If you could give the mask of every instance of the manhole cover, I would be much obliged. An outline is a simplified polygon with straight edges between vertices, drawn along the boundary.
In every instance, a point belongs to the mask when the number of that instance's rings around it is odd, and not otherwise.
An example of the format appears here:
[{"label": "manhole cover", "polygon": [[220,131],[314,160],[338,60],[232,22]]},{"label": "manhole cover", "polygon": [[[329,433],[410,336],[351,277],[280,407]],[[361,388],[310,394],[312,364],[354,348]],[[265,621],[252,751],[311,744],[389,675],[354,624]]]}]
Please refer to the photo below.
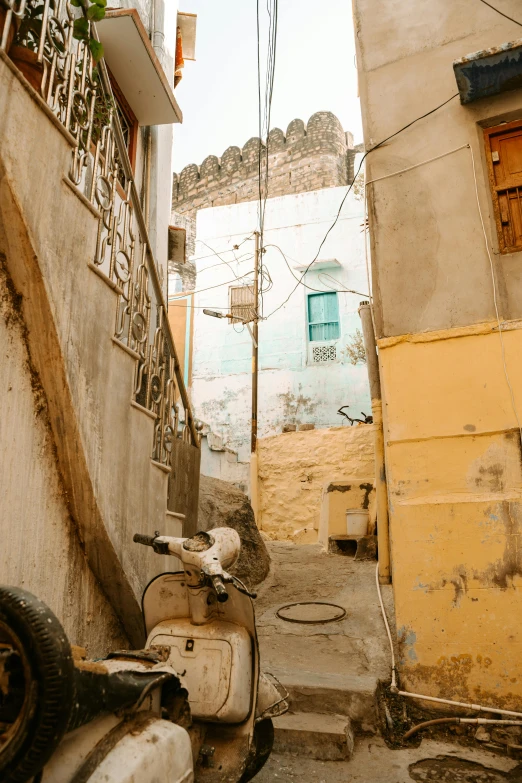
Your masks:
[{"label": "manhole cover", "polygon": [[345,617],[346,611],[341,607],[334,604],[323,602],[298,602],[282,606],[275,614],[281,619],[289,622],[305,624],[320,624],[338,621]]}]

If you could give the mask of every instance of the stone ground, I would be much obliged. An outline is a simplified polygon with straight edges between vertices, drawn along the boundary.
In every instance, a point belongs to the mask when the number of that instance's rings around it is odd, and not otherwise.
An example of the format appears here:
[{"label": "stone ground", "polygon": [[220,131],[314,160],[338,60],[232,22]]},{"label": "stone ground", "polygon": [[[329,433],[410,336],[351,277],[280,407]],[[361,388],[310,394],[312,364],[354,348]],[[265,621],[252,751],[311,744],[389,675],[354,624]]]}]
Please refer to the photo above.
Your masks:
[{"label": "stone ground", "polygon": [[354,755],[350,761],[321,761],[284,754],[273,754],[263,769],[254,779],[256,783],[406,783],[425,781],[431,783],[522,783],[522,769],[517,762],[479,749],[471,749],[431,740],[423,740],[419,748],[392,750],[388,748],[380,737],[357,738]]},{"label": "stone ground", "polygon": [[[390,673],[390,656],[375,585],[375,562],[358,562],[349,556],[327,554],[317,545],[298,545],[287,542],[266,542],[272,559],[270,574],[258,588],[256,611],[262,668],[276,675],[291,692],[292,712],[316,715],[320,732],[321,713],[350,715],[358,732],[353,757],[348,761],[322,761],[305,757],[306,735],[299,747],[273,753],[266,766],[255,779],[256,783],[380,783],[409,783],[413,781],[443,781],[447,783],[522,783],[522,766],[518,762],[481,749],[425,738],[417,748],[390,749],[380,735],[374,696],[378,680],[388,680]],[[289,623],[276,617],[276,610],[292,601],[331,601],[347,610],[343,620],[326,624],[308,625]],[[392,590],[386,586],[382,590],[389,620],[393,626]]]},{"label": "stone ground", "polygon": [[[389,678],[390,666],[388,643],[379,606],[375,583],[375,561],[354,561],[353,557],[325,553],[319,545],[298,545],[288,542],[267,542],[272,561],[269,577],[257,588],[256,613],[262,668],[272,673],[294,692],[293,697],[302,703],[306,689],[313,689],[316,703],[305,706],[304,711],[329,712],[340,707],[335,704],[350,692],[359,694],[351,717],[361,722],[362,728],[374,728],[375,716],[368,713],[368,701],[373,705],[373,696],[378,680]],[[343,621],[317,625],[305,625],[286,622],[276,616],[277,609],[286,604],[301,601],[322,601],[335,603],[347,611]],[[383,588],[389,616],[393,616],[391,588]],[[325,702],[323,707],[320,702],[319,689],[323,692]]]}]

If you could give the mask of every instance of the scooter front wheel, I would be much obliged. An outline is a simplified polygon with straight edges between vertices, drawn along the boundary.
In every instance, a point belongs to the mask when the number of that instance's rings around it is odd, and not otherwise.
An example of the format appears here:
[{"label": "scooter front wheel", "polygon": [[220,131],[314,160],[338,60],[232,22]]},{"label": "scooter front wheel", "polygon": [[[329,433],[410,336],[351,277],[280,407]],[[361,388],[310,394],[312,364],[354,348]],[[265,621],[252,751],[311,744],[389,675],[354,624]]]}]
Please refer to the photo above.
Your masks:
[{"label": "scooter front wheel", "polygon": [[272,719],[266,718],[255,725],[252,744],[247,764],[239,783],[247,783],[255,777],[266,763],[272,751],[274,740],[274,729]]},{"label": "scooter front wheel", "polygon": [[74,703],[74,665],[70,644],[60,622],[45,604],[27,591],[9,586],[0,586],[0,726],[0,780],[4,783],[25,783],[40,772],[65,734]]}]

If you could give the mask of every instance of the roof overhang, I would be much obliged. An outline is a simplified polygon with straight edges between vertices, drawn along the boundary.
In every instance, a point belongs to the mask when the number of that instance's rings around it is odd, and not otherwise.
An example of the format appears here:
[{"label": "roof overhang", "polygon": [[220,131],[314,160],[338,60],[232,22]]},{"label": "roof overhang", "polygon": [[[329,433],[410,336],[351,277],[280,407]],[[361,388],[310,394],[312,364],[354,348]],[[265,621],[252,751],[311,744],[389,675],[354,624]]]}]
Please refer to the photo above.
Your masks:
[{"label": "roof overhang", "polygon": [[182,12],[178,12],[177,17],[177,24],[180,28],[182,37],[182,47],[184,60],[190,60],[194,61],[196,57],[195,53],[196,49],[196,38],[197,16],[196,14]]},{"label": "roof overhang", "polygon": [[522,87],[522,38],[498,46],[472,53],[454,61],[453,67],[462,104],[467,104],[481,98],[489,97],[502,92]]},{"label": "roof overhang", "polygon": [[157,57],[136,9],[122,9],[107,12],[105,18],[96,24],[97,31],[104,48],[104,57],[108,66],[141,126],[162,125],[182,122],[182,113],[177,103],[162,67]]},{"label": "roof overhang", "polygon": [[340,262],[337,259],[334,258],[330,259],[326,259],[318,260],[314,261],[312,265],[299,263],[294,265],[294,269],[301,271],[303,270],[312,271],[319,271],[325,269],[333,268],[337,268],[342,266]]}]

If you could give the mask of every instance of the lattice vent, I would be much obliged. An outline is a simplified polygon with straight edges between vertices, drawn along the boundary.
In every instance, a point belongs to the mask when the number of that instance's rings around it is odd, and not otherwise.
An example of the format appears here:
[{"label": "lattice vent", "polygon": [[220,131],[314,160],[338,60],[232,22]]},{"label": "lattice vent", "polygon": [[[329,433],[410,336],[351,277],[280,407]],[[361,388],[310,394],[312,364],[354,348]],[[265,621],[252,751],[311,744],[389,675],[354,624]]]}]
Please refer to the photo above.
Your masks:
[{"label": "lattice vent", "polygon": [[312,354],[313,362],[316,363],[328,362],[336,360],[336,345],[326,345],[324,346],[314,346],[312,350]]}]

